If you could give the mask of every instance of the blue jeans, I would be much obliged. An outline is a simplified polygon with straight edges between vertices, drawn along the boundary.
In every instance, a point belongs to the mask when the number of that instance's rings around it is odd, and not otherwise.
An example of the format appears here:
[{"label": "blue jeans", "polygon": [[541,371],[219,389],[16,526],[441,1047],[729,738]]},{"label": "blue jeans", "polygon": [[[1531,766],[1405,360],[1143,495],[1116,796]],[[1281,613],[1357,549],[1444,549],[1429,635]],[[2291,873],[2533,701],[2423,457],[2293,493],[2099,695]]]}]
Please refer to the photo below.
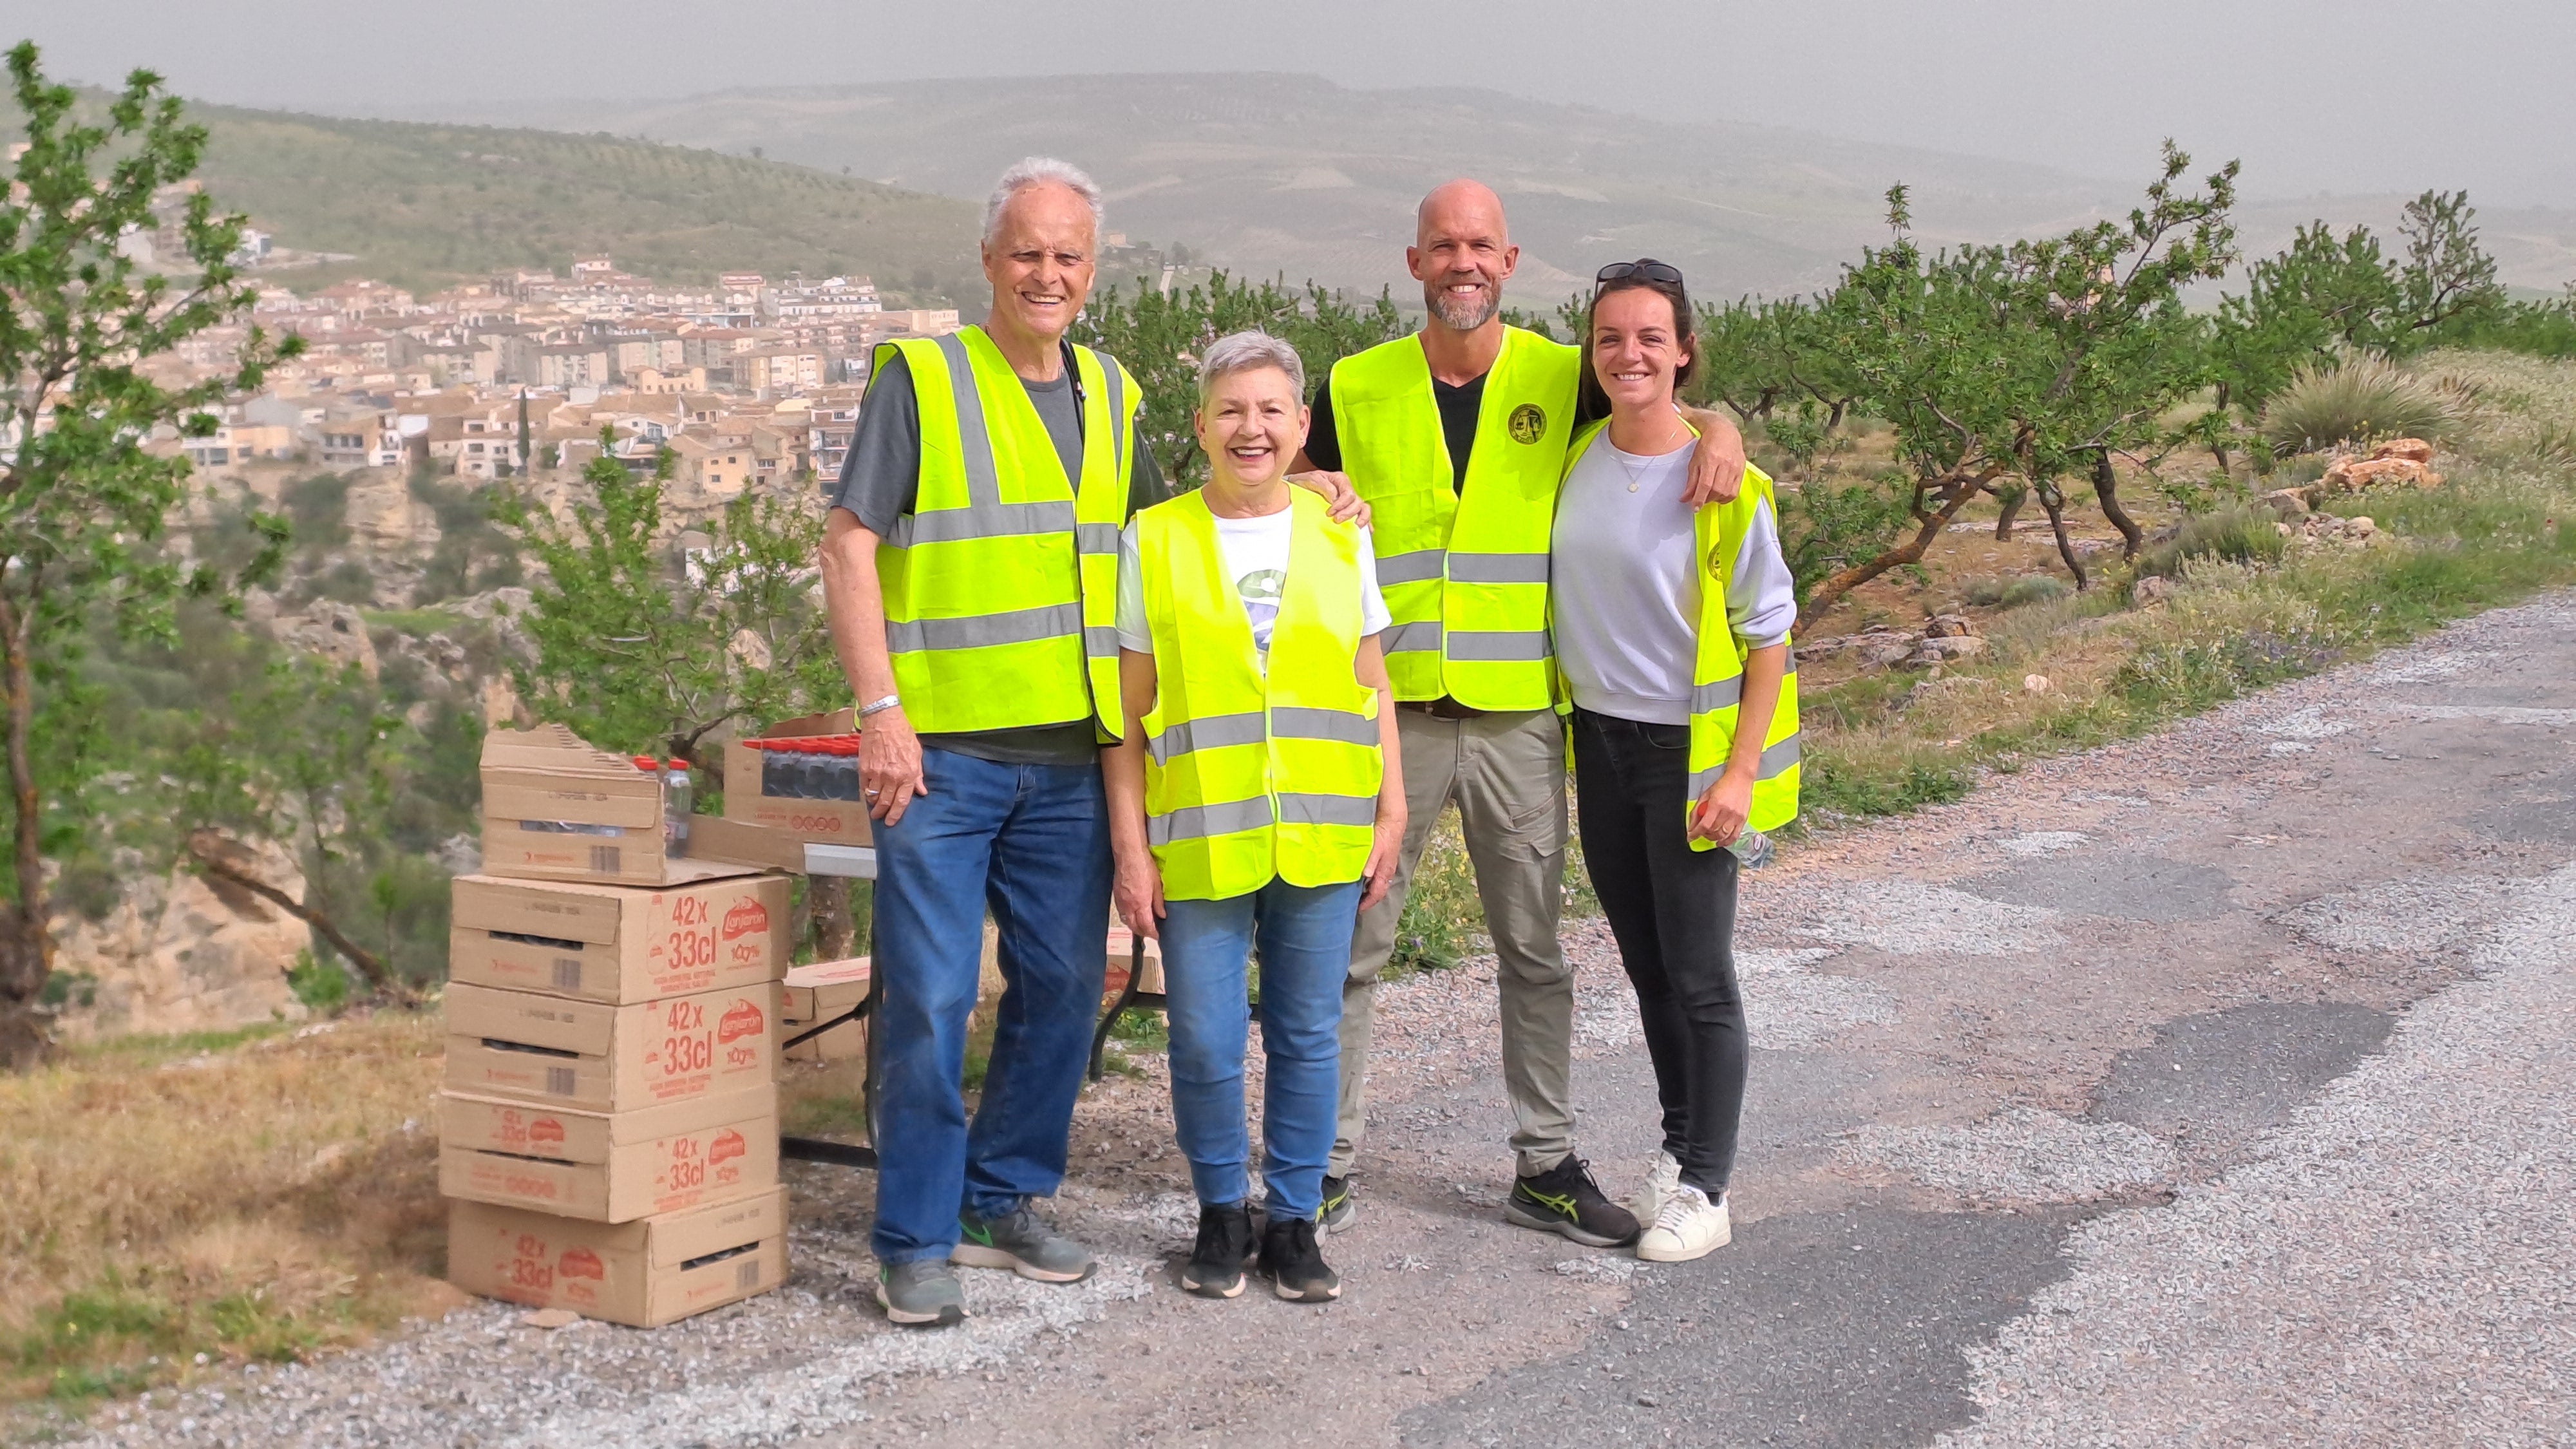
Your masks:
[{"label": "blue jeans", "polygon": [[1190,1163],[1196,1197],[1208,1206],[1243,1202],[1248,1194],[1248,1137],[1242,1081],[1247,1031],[1247,958],[1257,943],[1260,960],[1260,1015],[1267,1070],[1263,1108],[1264,1172],[1271,1218],[1313,1218],[1320,1208],[1320,1182],[1336,1137],[1341,1007],[1362,883],[1306,888],[1275,880],[1255,893],[1218,900],[1170,901],[1161,928],[1170,1033],[1169,1056],[1178,1144]]},{"label": "blue jeans", "polygon": [[[883,995],[873,1029],[877,1082],[873,1134],[880,1161],[873,1249],[883,1264],[946,1257],[957,1241],[961,1208],[985,1217],[1007,1214],[1029,1197],[1053,1195],[1066,1169],[1069,1130],[1103,993],[1112,869],[1104,790],[1098,766],[1005,765],[928,747],[923,753],[929,795],[915,797],[898,825],[878,825],[873,951]],[[983,920],[988,905],[997,927],[1003,992],[979,1109],[968,1127],[961,1085],[968,1021],[977,1000]]]}]

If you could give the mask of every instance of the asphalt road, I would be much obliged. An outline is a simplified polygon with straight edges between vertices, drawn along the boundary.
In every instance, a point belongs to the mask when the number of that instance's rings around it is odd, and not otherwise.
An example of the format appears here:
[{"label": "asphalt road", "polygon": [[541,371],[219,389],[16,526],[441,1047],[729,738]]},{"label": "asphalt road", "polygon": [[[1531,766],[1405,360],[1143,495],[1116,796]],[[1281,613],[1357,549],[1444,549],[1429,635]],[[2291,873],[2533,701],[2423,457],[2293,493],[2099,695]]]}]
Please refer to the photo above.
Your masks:
[{"label": "asphalt road", "polygon": [[[969,1273],[973,1322],[944,1336],[890,1331],[866,1302],[865,1178],[798,1166],[797,1270],[786,1292],[653,1335],[595,1326],[548,1336],[487,1305],[388,1346],[101,1428],[113,1443],[659,1445],[1580,1444],[2576,1444],[2576,796],[2576,596],[2560,595],[2239,703],[2159,736],[1998,776],[1957,806],[1834,836],[1749,880],[1742,951],[1755,1050],[1731,1246],[1693,1265],[1645,1266],[1500,1223],[1508,1167],[1488,968],[1421,978],[1388,992],[1359,1226],[1327,1241],[1348,1292],[1329,1308],[1188,1298],[1169,1279],[1191,1220],[1158,1079],[1115,1081],[1086,1098],[1058,1220],[1103,1248],[1110,1270],[1069,1291]],[[1581,1149],[1622,1192],[1652,1151],[1655,1110],[1633,1008],[1598,923],[1569,927],[1580,978]]]}]

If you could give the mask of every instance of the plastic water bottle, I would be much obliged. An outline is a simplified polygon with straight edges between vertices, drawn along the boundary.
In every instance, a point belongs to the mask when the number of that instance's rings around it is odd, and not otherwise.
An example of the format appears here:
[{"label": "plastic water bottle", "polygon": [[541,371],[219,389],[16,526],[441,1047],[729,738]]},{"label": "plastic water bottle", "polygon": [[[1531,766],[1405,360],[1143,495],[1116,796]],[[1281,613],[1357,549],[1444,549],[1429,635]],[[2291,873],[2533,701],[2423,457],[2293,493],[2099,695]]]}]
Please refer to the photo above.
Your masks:
[{"label": "plastic water bottle", "polygon": [[666,762],[662,775],[665,811],[666,855],[672,858],[687,858],[689,851],[690,822],[693,809],[693,784],[688,765],[683,760],[671,759]]},{"label": "plastic water bottle", "polygon": [[1734,854],[1742,870],[1758,870],[1770,864],[1776,856],[1776,849],[1767,832],[1745,830],[1726,848]]}]

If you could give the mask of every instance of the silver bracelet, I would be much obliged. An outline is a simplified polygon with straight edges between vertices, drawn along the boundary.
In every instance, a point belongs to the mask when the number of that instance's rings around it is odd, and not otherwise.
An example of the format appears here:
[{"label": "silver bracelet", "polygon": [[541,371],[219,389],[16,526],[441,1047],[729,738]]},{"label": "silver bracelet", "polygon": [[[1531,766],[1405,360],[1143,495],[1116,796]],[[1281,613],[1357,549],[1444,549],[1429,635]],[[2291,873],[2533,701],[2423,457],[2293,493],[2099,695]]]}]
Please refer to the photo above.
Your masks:
[{"label": "silver bracelet", "polygon": [[860,720],[900,705],[900,694],[891,694],[858,708],[855,717]]}]

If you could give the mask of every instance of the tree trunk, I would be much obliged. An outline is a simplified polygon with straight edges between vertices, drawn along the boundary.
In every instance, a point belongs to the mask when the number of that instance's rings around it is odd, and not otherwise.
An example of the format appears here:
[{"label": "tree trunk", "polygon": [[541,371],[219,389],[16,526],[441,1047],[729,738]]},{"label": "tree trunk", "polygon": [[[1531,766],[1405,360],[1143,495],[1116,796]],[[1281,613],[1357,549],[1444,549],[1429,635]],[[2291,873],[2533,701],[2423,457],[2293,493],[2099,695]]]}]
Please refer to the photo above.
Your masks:
[{"label": "tree trunk", "polygon": [[356,943],[324,912],[299,901],[258,877],[237,857],[243,853],[241,846],[218,831],[202,828],[191,831],[187,841],[188,854],[199,869],[245,889],[310,926],[359,971],[377,1000],[405,1004],[417,999],[414,993],[396,977],[384,959]]},{"label": "tree trunk", "polygon": [[2018,513],[2027,500],[2028,492],[2026,488],[2015,487],[1998,492],[2001,507],[1994,535],[1995,541],[2006,542],[2010,540],[2014,523]]},{"label": "tree trunk", "polygon": [[1802,616],[1819,615],[1853,589],[1894,568],[1919,562],[1932,542],[1944,530],[1966,503],[1984,489],[1983,479],[1963,479],[1952,485],[1955,489],[1939,510],[1925,519],[1912,539],[1866,562],[1841,570],[1821,583],[1811,595]]},{"label": "tree trunk", "polygon": [[840,960],[852,956],[854,933],[848,882],[840,877],[809,877],[810,920],[818,960]]},{"label": "tree trunk", "polygon": [[31,750],[35,695],[27,625],[16,600],[0,600],[0,695],[5,695],[5,743],[14,816],[12,851],[16,900],[0,916],[0,1066],[17,1071],[40,1061],[50,1049],[51,1039],[40,1002],[52,967],[53,945],[47,925],[46,889],[41,852],[41,803]]},{"label": "tree trunk", "polygon": [[2093,484],[2101,510],[2123,537],[2123,562],[2134,562],[2143,548],[2143,530],[2126,511],[2117,494],[2118,481],[2110,451],[2105,449],[2096,455],[2092,472]]},{"label": "tree trunk", "polygon": [[2089,588],[2089,577],[2073,548],[2064,521],[2064,494],[2052,484],[2044,483],[2035,487],[2040,502],[2050,521],[2053,534],[2061,556],[2074,578],[2079,591]]}]

